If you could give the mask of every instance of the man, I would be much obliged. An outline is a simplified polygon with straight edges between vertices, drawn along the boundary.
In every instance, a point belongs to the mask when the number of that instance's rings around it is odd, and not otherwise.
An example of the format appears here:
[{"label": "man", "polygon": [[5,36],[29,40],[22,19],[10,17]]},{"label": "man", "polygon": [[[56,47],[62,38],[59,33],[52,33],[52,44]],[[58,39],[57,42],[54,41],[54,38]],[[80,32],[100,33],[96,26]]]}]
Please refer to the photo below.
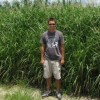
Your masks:
[{"label": "man", "polygon": [[52,74],[53,74],[56,81],[56,87],[57,89],[56,94],[57,98],[61,99],[61,95],[60,91],[61,87],[61,65],[65,64],[64,63],[64,37],[62,33],[63,32],[61,32],[57,30],[56,29],[56,22],[54,18],[50,18],[48,21],[48,25],[49,27],[48,31],[44,32],[41,37],[40,41],[41,45],[41,64],[43,65],[44,73],[44,78],[46,79],[47,87],[46,86],[47,90],[42,96],[44,96],[42,97],[49,96],[51,92],[50,88],[51,86],[51,82]]}]

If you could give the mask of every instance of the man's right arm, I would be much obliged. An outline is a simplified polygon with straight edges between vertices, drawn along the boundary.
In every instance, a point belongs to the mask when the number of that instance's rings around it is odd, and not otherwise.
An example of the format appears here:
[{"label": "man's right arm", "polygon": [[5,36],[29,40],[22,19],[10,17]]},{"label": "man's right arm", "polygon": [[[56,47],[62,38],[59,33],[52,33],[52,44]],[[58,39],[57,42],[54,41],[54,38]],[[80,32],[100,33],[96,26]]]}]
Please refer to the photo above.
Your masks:
[{"label": "man's right arm", "polygon": [[39,63],[44,64],[44,59],[45,49],[45,45],[43,44],[42,43],[40,48],[41,54],[41,62]]}]

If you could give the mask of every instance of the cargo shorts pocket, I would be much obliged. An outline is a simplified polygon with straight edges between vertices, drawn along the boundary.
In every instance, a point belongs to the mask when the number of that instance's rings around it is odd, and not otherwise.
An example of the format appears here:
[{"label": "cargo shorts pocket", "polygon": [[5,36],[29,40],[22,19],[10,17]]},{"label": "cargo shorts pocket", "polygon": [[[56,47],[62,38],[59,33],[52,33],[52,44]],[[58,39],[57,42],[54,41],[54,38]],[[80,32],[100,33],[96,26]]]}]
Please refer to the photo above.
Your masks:
[{"label": "cargo shorts pocket", "polygon": [[61,66],[59,62],[55,62],[54,73],[55,80],[56,79],[60,79],[61,77]]},{"label": "cargo shorts pocket", "polygon": [[51,77],[51,72],[50,72],[48,60],[45,60],[44,65],[43,63],[44,75],[43,73],[44,78],[48,78]]}]

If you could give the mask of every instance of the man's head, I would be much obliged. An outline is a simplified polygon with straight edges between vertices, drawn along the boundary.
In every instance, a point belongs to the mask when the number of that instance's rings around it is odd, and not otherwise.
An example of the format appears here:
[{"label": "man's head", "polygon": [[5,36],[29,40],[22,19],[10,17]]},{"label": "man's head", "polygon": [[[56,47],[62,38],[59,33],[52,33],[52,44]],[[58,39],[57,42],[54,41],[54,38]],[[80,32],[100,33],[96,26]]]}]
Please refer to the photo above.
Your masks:
[{"label": "man's head", "polygon": [[54,31],[55,31],[56,26],[56,22],[54,18],[49,18],[48,23],[49,27],[49,31],[53,32]]}]

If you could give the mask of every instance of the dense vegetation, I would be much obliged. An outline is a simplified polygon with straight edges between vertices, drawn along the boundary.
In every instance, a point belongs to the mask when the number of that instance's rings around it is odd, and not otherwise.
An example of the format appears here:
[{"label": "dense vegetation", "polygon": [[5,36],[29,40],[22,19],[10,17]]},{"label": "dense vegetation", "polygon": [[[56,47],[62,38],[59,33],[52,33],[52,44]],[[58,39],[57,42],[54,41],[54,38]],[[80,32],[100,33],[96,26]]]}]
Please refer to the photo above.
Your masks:
[{"label": "dense vegetation", "polygon": [[0,81],[4,83],[17,83],[18,80],[24,80],[28,83],[32,84],[36,86],[40,86],[42,87],[44,83],[43,74],[43,69],[41,64],[40,63],[40,37],[43,32],[47,30],[48,26],[47,21],[49,17],[53,17],[57,19],[57,29],[63,32],[65,39],[65,64],[62,68],[62,80],[63,88],[67,93],[71,93],[74,92],[74,94],[87,93],[98,96],[100,95],[100,8],[98,7],[84,7],[86,8],[79,6],[64,6],[66,7],[58,6],[49,6],[45,7],[33,6],[24,6],[22,7],[1,7],[0,10]]}]

